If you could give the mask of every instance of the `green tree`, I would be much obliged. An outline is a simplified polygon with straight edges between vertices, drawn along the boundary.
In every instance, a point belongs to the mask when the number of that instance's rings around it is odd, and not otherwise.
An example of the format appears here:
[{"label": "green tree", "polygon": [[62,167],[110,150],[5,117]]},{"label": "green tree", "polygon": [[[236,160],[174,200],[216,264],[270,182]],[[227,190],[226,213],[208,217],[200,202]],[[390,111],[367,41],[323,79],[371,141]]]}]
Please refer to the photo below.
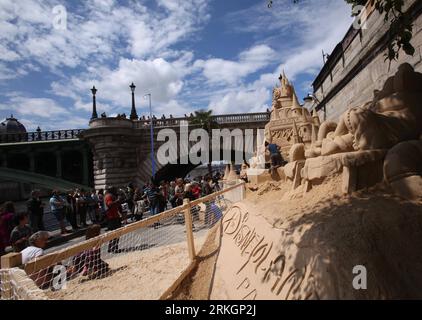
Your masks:
[{"label": "green tree", "polygon": [[[213,129],[220,127],[214,119],[212,110],[207,110],[201,109],[194,112],[194,116],[190,119],[190,124],[193,125],[197,126],[205,130],[209,135],[210,137],[212,130]],[[208,166],[208,172],[211,176],[212,172],[212,166],[211,161],[209,161]]]},{"label": "green tree", "polygon": [[[387,48],[386,60],[397,60],[399,56],[400,48],[407,54],[413,56],[415,52],[415,48],[411,44],[413,26],[412,23],[411,18],[407,12],[403,12],[404,0],[344,0],[354,8],[357,6],[364,6],[369,1],[371,5],[375,5],[376,10],[378,10],[380,14],[384,14],[384,21],[390,23],[389,34],[389,40]],[[273,0],[268,0],[268,7],[271,8],[273,4]],[[300,2],[300,0],[293,0],[294,4]]]}]

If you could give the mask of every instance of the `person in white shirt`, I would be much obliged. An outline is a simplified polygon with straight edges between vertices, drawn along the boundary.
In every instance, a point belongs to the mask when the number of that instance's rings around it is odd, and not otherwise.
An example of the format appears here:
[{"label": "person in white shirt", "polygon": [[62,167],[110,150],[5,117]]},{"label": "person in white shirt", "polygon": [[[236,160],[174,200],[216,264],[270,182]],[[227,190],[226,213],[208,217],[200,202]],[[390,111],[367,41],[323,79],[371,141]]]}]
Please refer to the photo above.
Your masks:
[{"label": "person in white shirt", "polygon": [[22,263],[25,264],[37,257],[41,256],[44,254],[44,250],[43,250],[46,246],[49,237],[49,233],[45,231],[39,231],[31,236],[29,239],[29,247],[25,248],[22,252],[21,250],[22,256]]},{"label": "person in white shirt", "polygon": [[[22,258],[22,263],[25,264],[43,255],[49,237],[49,233],[45,231],[39,231],[31,236],[29,239],[29,246],[22,251],[21,250]],[[36,283],[36,285],[42,289],[46,289],[50,286],[53,276],[53,267],[48,268],[44,269],[29,275],[32,280]]]}]

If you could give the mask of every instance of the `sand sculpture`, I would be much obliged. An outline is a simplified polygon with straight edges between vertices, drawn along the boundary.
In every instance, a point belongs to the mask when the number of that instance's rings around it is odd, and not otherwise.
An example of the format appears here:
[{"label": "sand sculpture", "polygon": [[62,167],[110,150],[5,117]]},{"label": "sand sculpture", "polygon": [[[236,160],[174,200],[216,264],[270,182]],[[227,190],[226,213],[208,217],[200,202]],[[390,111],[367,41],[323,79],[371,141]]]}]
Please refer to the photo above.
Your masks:
[{"label": "sand sculpture", "polygon": [[[342,190],[346,193],[369,187],[384,180],[388,182],[399,195],[412,199],[422,199],[421,177],[422,169],[418,164],[422,162],[419,146],[422,135],[422,74],[414,71],[413,67],[406,63],[401,65],[395,75],[387,79],[382,89],[374,91],[373,100],[356,107],[352,107],[342,115],[338,124],[332,121],[320,122],[315,111],[312,117],[307,110],[299,106],[293,87],[285,76],[281,76],[281,88],[274,88],[273,108],[270,122],[266,127],[266,139],[279,145],[283,151],[284,158],[290,161],[284,168],[283,176],[292,181],[295,192],[308,191],[326,178],[336,174],[343,174]],[[410,149],[418,151],[412,153],[413,164],[409,164],[407,155]],[[262,157],[262,152],[251,161],[256,165]],[[397,145],[406,141],[410,142],[399,147]]]},{"label": "sand sculpture", "polygon": [[[422,257],[418,253],[422,248],[422,201],[422,74],[415,72],[407,63],[400,66],[396,74],[388,79],[380,91],[375,92],[373,100],[358,107],[351,107],[341,118],[338,124],[328,120],[313,130],[310,141],[291,139],[285,159],[290,162],[279,170],[285,181],[269,181],[249,186],[246,200],[233,205],[207,240],[212,246],[203,252],[197,271],[187,277],[176,296],[180,299],[276,299],[420,299],[422,295]],[[266,132],[268,139],[284,136],[273,125],[275,121],[281,121],[293,105],[285,107],[283,97],[294,92],[282,79],[282,90],[276,91],[271,120]],[[259,150],[251,163],[251,169],[262,163],[266,151]],[[360,281],[358,270],[364,270],[365,285]],[[269,177],[267,171],[257,177]],[[293,117],[292,128],[298,123]],[[297,129],[297,138],[302,137]]]},{"label": "sand sculpture", "polygon": [[280,75],[280,87],[273,88],[273,99],[270,122],[265,126],[265,136],[267,141],[279,145],[284,159],[288,157],[290,147],[295,143],[302,143],[309,148],[312,142],[312,134],[318,132],[320,121],[318,116],[315,111],[312,116],[309,111],[301,106],[296,95],[294,87],[283,72],[283,75]]},{"label": "sand sculpture", "polygon": [[269,153],[265,149],[265,141],[277,144],[280,148],[283,159],[288,159],[291,147],[295,144],[303,144],[306,148],[310,148],[317,139],[317,135],[320,125],[320,119],[315,111],[311,114],[308,110],[300,105],[293,85],[290,82],[284,72],[279,78],[280,82],[280,86],[273,89],[273,97],[270,121],[265,128],[265,140],[258,146],[254,157],[249,160],[250,168],[247,174],[251,182],[256,183],[260,183],[270,179],[278,180],[285,175],[281,172],[272,175],[265,171],[266,164],[270,161]]}]

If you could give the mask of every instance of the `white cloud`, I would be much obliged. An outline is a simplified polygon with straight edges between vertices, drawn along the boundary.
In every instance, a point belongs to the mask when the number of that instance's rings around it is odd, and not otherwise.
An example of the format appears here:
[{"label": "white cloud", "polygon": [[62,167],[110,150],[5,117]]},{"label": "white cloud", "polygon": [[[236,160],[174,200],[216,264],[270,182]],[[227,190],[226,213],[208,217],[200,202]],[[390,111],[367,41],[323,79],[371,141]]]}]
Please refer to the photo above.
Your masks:
[{"label": "white cloud", "polygon": [[126,59],[121,59],[117,67],[113,70],[103,67],[99,73],[94,76],[71,77],[70,81],[53,82],[51,92],[74,99],[76,109],[91,111],[91,94],[89,90],[94,84],[98,90],[97,97],[99,112],[130,113],[131,97],[129,86],[133,81],[137,87],[135,92],[138,109],[147,108],[147,100],[142,98],[146,93],[151,93],[154,105],[154,111],[168,114],[186,110],[186,108],[181,106],[176,102],[176,98],[183,88],[183,76],[186,71],[184,65],[190,61],[189,54],[185,54],[181,59],[174,62],[169,62],[161,58],[150,60]]},{"label": "white cloud", "polygon": [[7,104],[0,105],[0,110],[11,110],[14,114],[18,114],[24,116],[30,115],[43,118],[47,118],[61,116],[69,116],[69,111],[64,108],[60,106],[53,100],[45,98],[30,98],[22,96],[11,96]]},{"label": "white cloud", "polygon": [[209,17],[206,12],[208,0],[158,1],[158,9],[152,11],[138,2],[131,2],[129,6],[117,5],[116,1],[106,0],[92,0],[73,5],[77,6],[77,11],[67,11],[67,30],[56,30],[53,25],[55,16],[52,11],[57,2],[53,0],[22,0],[18,1],[8,0],[2,0],[0,4],[0,40],[3,46],[0,52],[4,51],[8,47],[7,56],[16,60],[19,56],[22,60],[30,59],[55,71],[63,67],[75,68],[82,63],[93,65],[115,58],[124,53],[126,49],[121,45],[126,44],[133,57],[144,59],[163,54],[169,54],[172,45],[191,36]]},{"label": "white cloud", "polygon": [[214,84],[218,83],[223,84],[227,83],[230,84],[235,84],[250,74],[254,73],[271,63],[277,55],[273,49],[265,45],[258,45],[240,53],[238,61],[233,61],[215,58],[204,60],[197,60],[194,65],[197,68],[202,69],[204,75],[209,82]]},{"label": "white cloud", "polygon": [[7,61],[12,61],[19,60],[20,58],[20,56],[15,52],[9,49],[5,46],[0,43],[0,60]]},{"label": "white cloud", "polygon": [[[197,62],[203,69],[204,75],[211,83],[211,89],[213,84],[220,82],[238,85],[228,87],[223,90],[211,90],[209,94],[210,103],[208,107],[219,113],[247,112],[264,111],[271,103],[271,91],[273,86],[278,83],[278,76],[284,69],[290,80],[294,81],[301,75],[316,75],[322,66],[322,51],[331,52],[344,35],[351,23],[350,8],[344,2],[336,0],[324,0],[320,1],[302,0],[297,5],[289,1],[276,1],[274,7],[270,10],[260,3],[247,9],[228,14],[225,19],[233,32],[248,33],[261,44],[241,53],[238,61],[230,61],[219,59],[213,59]],[[255,81],[248,81],[244,78],[262,67],[274,65],[274,72],[261,74]],[[295,82],[296,90],[310,92],[309,82],[303,83]],[[266,48],[271,48],[271,52],[266,52]]]},{"label": "white cloud", "polygon": [[71,112],[66,108],[60,105],[54,100],[47,98],[42,98],[28,97],[18,92],[11,92],[7,95],[8,101],[0,105],[0,111],[2,110],[12,114],[26,127],[27,131],[34,131],[39,125],[43,131],[59,129],[77,129],[87,127],[88,123],[88,118],[81,116],[76,112]]},{"label": "white cloud", "polygon": [[254,90],[241,89],[236,91],[232,91],[228,93],[221,97],[217,96],[213,97],[209,105],[209,109],[213,110],[214,114],[237,113],[260,112],[265,111],[268,107],[267,102],[271,92],[267,89],[261,87],[261,88]]}]

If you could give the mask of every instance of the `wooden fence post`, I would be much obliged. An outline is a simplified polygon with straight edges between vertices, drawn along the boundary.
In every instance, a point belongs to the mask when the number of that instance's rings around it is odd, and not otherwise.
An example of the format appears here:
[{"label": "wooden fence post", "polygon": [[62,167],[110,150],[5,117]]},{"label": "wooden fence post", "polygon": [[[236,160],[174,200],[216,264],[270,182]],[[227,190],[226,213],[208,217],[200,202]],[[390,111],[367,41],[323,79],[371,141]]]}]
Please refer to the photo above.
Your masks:
[{"label": "wooden fence post", "polygon": [[11,253],[1,256],[1,269],[6,269],[18,267],[22,265],[22,257],[21,253]]},{"label": "wooden fence post", "polygon": [[184,213],[185,219],[186,230],[188,247],[189,255],[191,261],[194,261],[196,255],[195,250],[193,234],[193,230],[192,225],[193,225],[191,211],[190,201],[189,199],[185,199],[183,204],[187,205],[187,208]]}]

